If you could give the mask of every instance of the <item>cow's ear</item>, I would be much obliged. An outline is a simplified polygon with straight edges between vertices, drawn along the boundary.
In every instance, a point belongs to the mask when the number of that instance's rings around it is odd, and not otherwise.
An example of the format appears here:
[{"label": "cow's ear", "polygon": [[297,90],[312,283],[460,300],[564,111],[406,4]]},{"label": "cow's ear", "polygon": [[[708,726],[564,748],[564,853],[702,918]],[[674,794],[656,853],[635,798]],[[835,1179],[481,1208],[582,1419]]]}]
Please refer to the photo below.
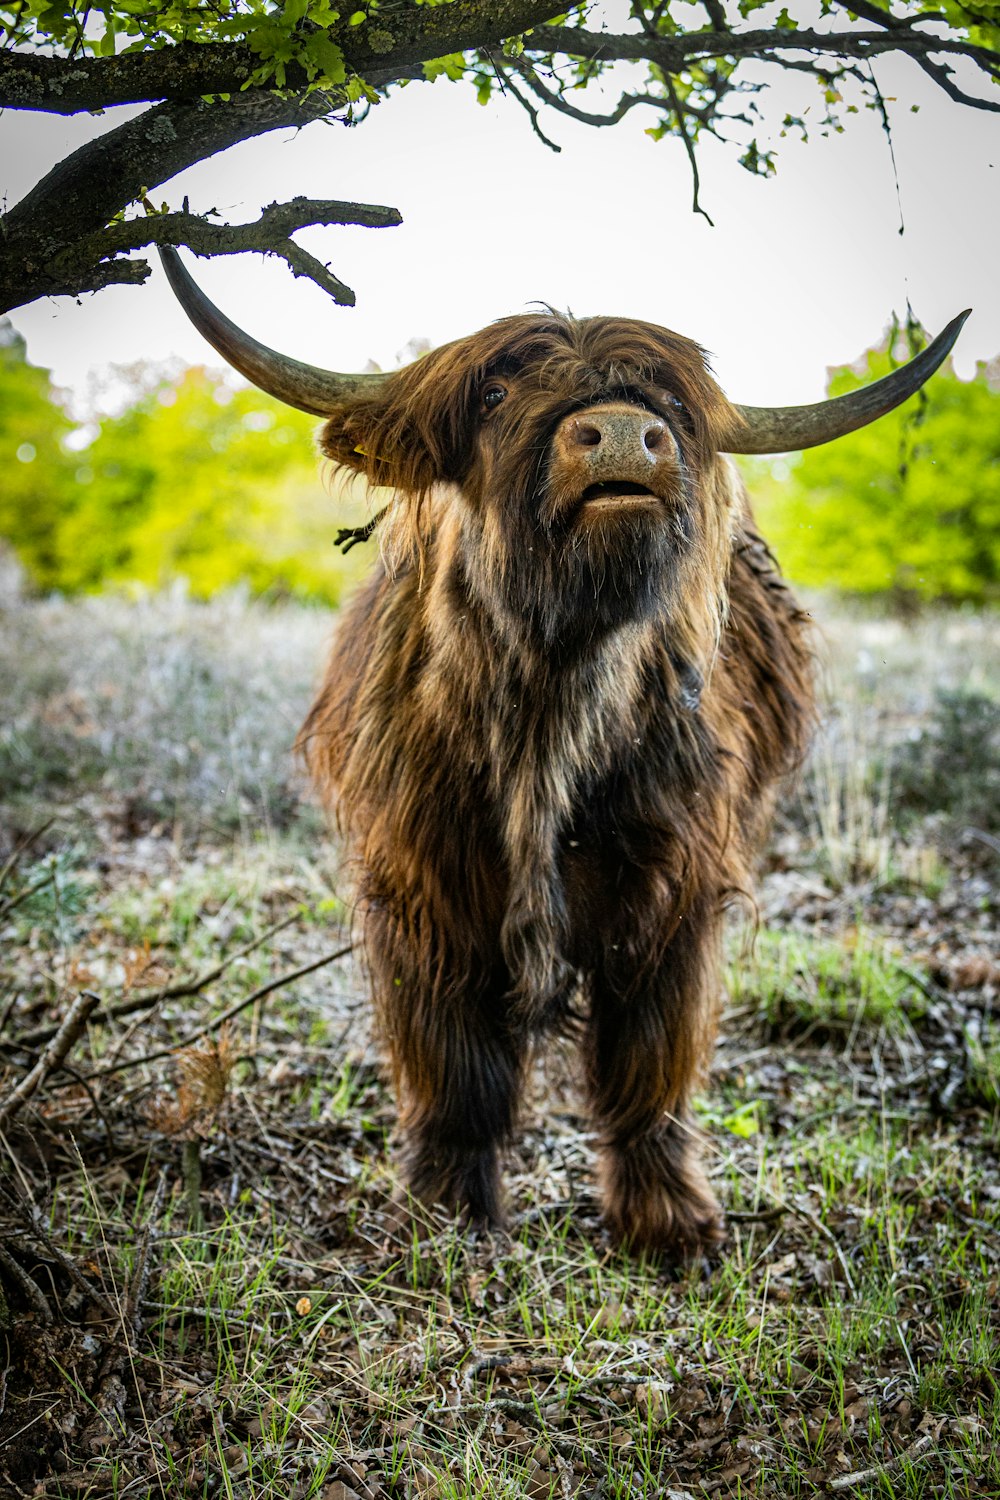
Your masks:
[{"label": "cow's ear", "polygon": [[338,466],[365,476],[372,483],[393,483],[386,471],[393,467],[388,461],[384,442],[379,441],[386,425],[385,401],[363,397],[353,399],[335,410],[324,423],[319,433],[319,445],[323,454]]},{"label": "cow's ear", "polygon": [[402,393],[393,389],[394,382],[388,381],[385,389],[356,396],[333,411],[320,430],[319,444],[322,452],[338,466],[362,475],[374,486],[390,487],[415,493],[427,491],[441,476],[439,459],[431,451],[407,403],[398,399]]}]

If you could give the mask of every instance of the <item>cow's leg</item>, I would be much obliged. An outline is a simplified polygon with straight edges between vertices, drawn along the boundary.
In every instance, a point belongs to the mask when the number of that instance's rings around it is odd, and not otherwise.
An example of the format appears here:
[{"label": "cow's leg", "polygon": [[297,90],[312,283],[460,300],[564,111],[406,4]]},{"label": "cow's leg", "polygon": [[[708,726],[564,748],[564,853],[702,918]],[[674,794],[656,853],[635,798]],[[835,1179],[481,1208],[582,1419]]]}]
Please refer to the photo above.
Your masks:
[{"label": "cow's leg", "polygon": [[630,961],[628,941],[609,945],[605,962],[594,976],[591,1019],[586,1042],[592,1108],[600,1134],[602,1191],[605,1217],[613,1231],[635,1249],[650,1249],[686,1259],[709,1251],[722,1237],[721,1213],[700,1163],[700,1140],[689,1114],[689,1100],[700,1076],[715,1031],[717,972],[717,920],[709,909],[699,922],[697,912],[689,909],[666,949],[649,966]]},{"label": "cow's leg", "polygon": [[438,961],[429,975],[425,951],[400,940],[400,927],[383,924],[381,938],[368,935],[380,1014],[393,1068],[402,1131],[404,1168],[409,1188],[417,1199],[466,1213],[472,1221],[489,1225],[503,1222],[498,1156],[514,1125],[522,1076],[523,1044],[505,1023],[506,970],[498,963],[493,971],[483,964],[446,965]]},{"label": "cow's leg", "polygon": [[404,1154],[407,1182],[418,1199],[467,1213],[473,1222],[497,1226],[503,1219],[498,1153],[513,1129],[521,1077],[520,1057],[513,1045],[480,1017],[458,1012],[442,1018],[425,1039],[425,1054],[416,1068],[412,1055],[403,1060],[401,1072],[401,1123],[405,1137]]}]

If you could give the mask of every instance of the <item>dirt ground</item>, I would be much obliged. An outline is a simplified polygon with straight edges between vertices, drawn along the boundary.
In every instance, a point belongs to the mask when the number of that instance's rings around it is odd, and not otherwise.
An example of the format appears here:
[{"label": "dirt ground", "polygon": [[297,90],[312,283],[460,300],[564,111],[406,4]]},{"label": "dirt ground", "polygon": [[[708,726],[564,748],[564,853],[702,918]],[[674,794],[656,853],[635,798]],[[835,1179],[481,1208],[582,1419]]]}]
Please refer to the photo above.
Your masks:
[{"label": "dirt ground", "polygon": [[10,587],[0,597],[0,793],[0,1496],[304,1497],[337,1500],[474,1496],[1000,1496],[1000,899],[1000,690],[995,618],[951,614],[904,623],[856,616],[819,599],[829,709],[800,789],[787,792],[760,879],[757,941],[734,918],[722,1034],[700,1110],[713,1183],[728,1212],[728,1239],[715,1266],[681,1269],[628,1257],[606,1236],[595,1201],[592,1130],[578,1098],[572,1038],[537,1058],[529,1101],[506,1167],[510,1230],[486,1236],[428,1212],[400,1215],[392,1097],[381,1067],[337,856],[289,752],[330,627],[322,613],[231,598],[196,607],[179,594],[139,600],[28,601]]}]

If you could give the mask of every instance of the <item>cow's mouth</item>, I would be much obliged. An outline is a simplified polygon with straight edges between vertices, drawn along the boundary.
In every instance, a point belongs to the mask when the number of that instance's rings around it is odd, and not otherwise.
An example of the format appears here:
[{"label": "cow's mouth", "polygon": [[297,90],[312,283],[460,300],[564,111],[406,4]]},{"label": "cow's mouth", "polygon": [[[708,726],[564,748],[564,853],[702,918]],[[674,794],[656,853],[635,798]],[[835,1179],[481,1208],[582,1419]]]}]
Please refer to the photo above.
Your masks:
[{"label": "cow's mouth", "polygon": [[596,507],[616,505],[627,507],[637,502],[641,503],[656,502],[659,498],[647,487],[635,482],[620,480],[612,480],[588,485],[581,497],[581,506]]}]

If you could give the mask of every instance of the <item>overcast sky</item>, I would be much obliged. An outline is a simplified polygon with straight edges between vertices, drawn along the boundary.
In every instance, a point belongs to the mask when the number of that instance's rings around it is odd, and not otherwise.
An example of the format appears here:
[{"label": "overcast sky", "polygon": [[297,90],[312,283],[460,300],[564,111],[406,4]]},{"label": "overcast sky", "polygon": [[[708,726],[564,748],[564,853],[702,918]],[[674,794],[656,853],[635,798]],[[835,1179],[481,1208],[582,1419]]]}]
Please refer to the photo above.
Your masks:
[{"label": "overcast sky", "polygon": [[[378,106],[358,129],[316,124],[301,132],[281,131],[212,158],[154,192],[177,208],[183,197],[234,222],[255,217],[263,204],[302,193],[398,206],[405,222],[396,229],[331,228],[303,232],[298,238],[357,291],[357,308],[341,309],[279,262],[244,256],[197,262],[197,275],[211,297],[259,339],[298,357],[338,369],[361,368],[369,357],[389,367],[412,337],[444,342],[541,299],[580,315],[607,311],[646,318],[695,337],[712,352],[716,372],[732,398],[747,403],[804,402],[823,394],[825,367],[855,359],[908,299],[932,333],[966,305],[974,309],[955,356],[960,375],[1000,350],[1000,116],[953,105],[905,60],[875,64],[893,123],[900,203],[885,135],[872,112],[852,117],[845,135],[782,143],[777,178],[756,180],[737,165],[738,150],[709,141],[701,148],[702,200],[716,227],[690,213],[691,183],[683,148],[677,141],[652,142],[643,132],[654,118],[637,109],[615,128],[596,130],[550,114],[545,129],[564,149],[556,156],[537,141],[521,108],[510,98],[480,108],[468,86],[412,84]],[[178,309],[157,264],[147,286],[39,302],[12,315],[34,362],[51,367],[59,383],[85,393],[89,372],[140,358],[218,363]],[[8,112],[0,120],[0,187],[11,204],[55,161],[126,114],[64,120]],[[778,85],[763,105],[771,119],[814,101],[804,81],[771,71]]]}]

